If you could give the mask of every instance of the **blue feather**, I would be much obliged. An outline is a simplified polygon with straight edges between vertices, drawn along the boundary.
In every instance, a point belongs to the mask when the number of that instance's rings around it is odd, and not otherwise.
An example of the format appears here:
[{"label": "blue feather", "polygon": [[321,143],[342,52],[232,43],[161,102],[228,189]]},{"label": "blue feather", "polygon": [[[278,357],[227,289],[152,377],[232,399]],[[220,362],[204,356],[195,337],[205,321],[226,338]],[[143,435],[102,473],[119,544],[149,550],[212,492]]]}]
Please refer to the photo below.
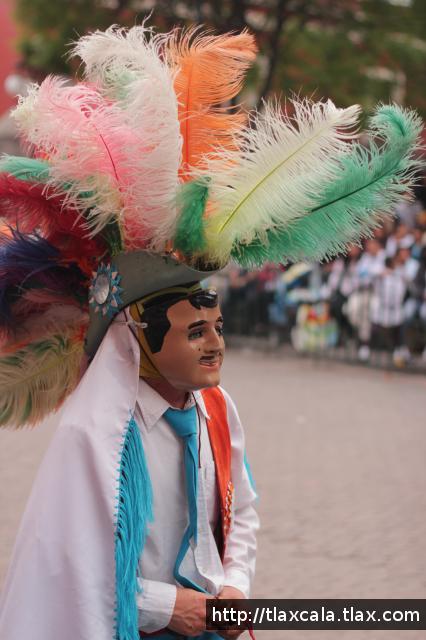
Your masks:
[{"label": "blue feather", "polygon": [[1,285],[21,283],[23,278],[27,278],[41,271],[51,268],[53,264],[58,264],[60,252],[46,240],[36,233],[30,234],[25,234],[16,229],[10,228],[11,236],[4,234],[0,234],[0,263]]},{"label": "blue feather", "polygon": [[14,301],[18,299],[20,294],[19,289],[33,274],[52,267],[58,259],[59,252],[45,240],[34,234],[24,234],[15,229],[10,228],[11,235],[1,234],[0,239],[0,326],[10,326],[12,322],[12,314],[11,307]]},{"label": "blue feather", "polygon": [[80,269],[74,264],[66,265],[62,264],[60,251],[45,239],[36,233],[26,234],[10,227],[10,235],[0,234],[0,326],[9,326],[13,325],[12,316],[12,306],[26,290],[33,288],[42,288],[56,291],[68,296],[73,295],[78,301],[83,303],[87,298],[87,286],[85,289],[85,278]]}]

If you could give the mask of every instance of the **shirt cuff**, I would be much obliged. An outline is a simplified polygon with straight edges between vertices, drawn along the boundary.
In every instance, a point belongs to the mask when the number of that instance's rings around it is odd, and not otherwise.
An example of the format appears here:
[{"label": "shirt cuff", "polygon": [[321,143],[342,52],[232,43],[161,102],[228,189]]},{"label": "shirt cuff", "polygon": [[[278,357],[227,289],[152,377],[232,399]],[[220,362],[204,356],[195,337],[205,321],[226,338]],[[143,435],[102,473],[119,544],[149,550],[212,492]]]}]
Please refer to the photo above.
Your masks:
[{"label": "shirt cuff", "polygon": [[224,586],[230,586],[235,588],[239,590],[244,594],[245,598],[249,598],[250,590],[250,581],[247,575],[243,572],[237,569],[230,568],[225,570]]},{"label": "shirt cuff", "polygon": [[138,580],[139,584],[143,591],[136,595],[137,605],[139,612],[138,620],[139,628],[146,633],[151,633],[167,627],[170,622],[174,609],[176,598],[176,586],[163,582],[141,579]]}]

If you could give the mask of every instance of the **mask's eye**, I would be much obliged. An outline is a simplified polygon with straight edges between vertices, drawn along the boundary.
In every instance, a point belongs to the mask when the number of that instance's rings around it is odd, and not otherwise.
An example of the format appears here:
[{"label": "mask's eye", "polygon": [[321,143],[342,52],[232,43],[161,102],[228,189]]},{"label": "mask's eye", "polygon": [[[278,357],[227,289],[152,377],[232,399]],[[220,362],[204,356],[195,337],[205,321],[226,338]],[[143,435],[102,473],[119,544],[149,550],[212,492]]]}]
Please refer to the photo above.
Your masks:
[{"label": "mask's eye", "polygon": [[188,339],[191,340],[197,339],[202,337],[203,333],[201,329],[196,329],[198,330],[193,331],[189,334]]},{"label": "mask's eye", "polygon": [[216,331],[219,336],[223,336],[224,332],[224,328],[223,325],[217,325],[216,327]]}]

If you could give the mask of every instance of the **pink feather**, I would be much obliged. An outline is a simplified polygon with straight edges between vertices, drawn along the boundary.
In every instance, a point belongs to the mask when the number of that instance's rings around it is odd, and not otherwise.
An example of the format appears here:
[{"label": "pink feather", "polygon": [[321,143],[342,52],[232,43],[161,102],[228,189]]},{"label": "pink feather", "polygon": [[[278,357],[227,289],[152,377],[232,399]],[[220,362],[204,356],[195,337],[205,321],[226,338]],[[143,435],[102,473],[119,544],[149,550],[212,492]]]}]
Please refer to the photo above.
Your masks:
[{"label": "pink feather", "polygon": [[[73,306],[80,310],[80,307],[76,301],[71,295],[63,294],[49,290],[43,289],[32,289],[25,292],[13,305],[13,315],[17,325],[25,321],[28,316],[34,313],[42,313],[49,309],[52,305],[58,305],[70,307]],[[6,333],[10,335],[10,330],[5,328]]]},{"label": "pink feather", "polygon": [[63,79],[49,77],[38,87],[34,88],[28,97],[22,100],[15,111],[15,118],[23,135],[33,146],[37,154],[47,158],[50,166],[51,184],[62,189],[67,202],[75,205],[82,212],[90,210],[89,225],[96,234],[112,219],[120,218],[125,210],[132,206],[134,177],[133,168],[140,156],[141,143],[134,129],[125,123],[121,109],[115,104],[101,95],[97,88],[84,83],[69,87]]},{"label": "pink feather", "polygon": [[[60,304],[64,305],[77,306],[76,301],[72,296],[45,289],[34,289],[26,291],[23,295],[22,299],[16,303],[16,308],[18,308],[21,301],[28,303],[30,309],[33,310],[35,305],[42,307],[49,307],[53,304]],[[24,310],[24,303],[22,308]]]}]

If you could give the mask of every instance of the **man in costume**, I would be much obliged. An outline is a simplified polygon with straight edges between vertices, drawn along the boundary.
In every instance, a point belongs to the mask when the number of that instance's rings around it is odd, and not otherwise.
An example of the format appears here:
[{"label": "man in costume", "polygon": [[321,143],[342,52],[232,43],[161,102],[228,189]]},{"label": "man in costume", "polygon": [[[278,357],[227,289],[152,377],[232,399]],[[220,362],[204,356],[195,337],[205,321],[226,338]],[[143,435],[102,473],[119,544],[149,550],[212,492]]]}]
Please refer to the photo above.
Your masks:
[{"label": "man in costume", "polygon": [[[139,417],[149,473],[153,487],[155,517],[141,559],[142,591],[138,598],[140,628],[146,631],[156,631],[162,626],[185,635],[197,635],[205,629],[205,595],[200,595],[200,589],[227,599],[248,596],[254,567],[257,519],[253,505],[255,497],[244,458],[243,435],[234,404],[223,390],[217,389],[224,350],[222,319],[215,290],[204,290],[197,284],[188,287],[175,287],[155,293],[130,306],[130,312],[139,327],[134,334],[140,347],[139,373],[145,383],[140,382],[138,391]],[[199,486],[198,506],[189,504],[189,527],[182,515],[186,508],[182,500],[185,490],[182,480],[182,451],[178,439],[170,436],[170,429],[190,429],[193,425],[193,451],[184,454],[188,501],[192,486],[188,485],[193,455],[196,462],[195,469],[199,476],[194,484]],[[192,536],[189,529],[197,530],[196,519],[202,520],[198,527],[194,556],[185,556]],[[172,584],[174,579],[186,588],[177,590]],[[166,417],[162,424],[154,422],[158,415]],[[220,503],[216,502],[216,477]],[[234,491],[239,501],[233,506]],[[167,463],[168,474],[164,468],[164,459]],[[183,538],[182,547],[175,546]],[[188,406],[188,391],[192,392]]]},{"label": "man in costume", "polygon": [[[371,135],[380,139],[366,149],[353,140],[359,108],[338,109],[330,102],[293,102],[291,117],[272,103],[248,120],[241,109],[222,106],[236,96],[257,49],[249,33],[217,36],[191,31],[156,35],[143,26],[125,30],[114,28],[82,37],[74,51],[84,62],[85,80],[71,86],[51,76],[22,99],[13,114],[32,157],[6,157],[0,161],[0,425],[16,427],[36,423],[63,404],[59,425],[33,487],[17,540],[0,608],[0,636],[13,640],[134,640],[153,632],[160,639],[216,636],[204,631],[206,597],[246,597],[253,574],[257,521],[241,426],[231,398],[218,386],[223,354],[222,321],[215,291],[201,289],[200,282],[233,259],[243,266],[331,257],[371,231],[411,184],[421,124],[415,114],[392,105],[379,107],[371,120]],[[221,635],[237,637],[238,630]]]}]

